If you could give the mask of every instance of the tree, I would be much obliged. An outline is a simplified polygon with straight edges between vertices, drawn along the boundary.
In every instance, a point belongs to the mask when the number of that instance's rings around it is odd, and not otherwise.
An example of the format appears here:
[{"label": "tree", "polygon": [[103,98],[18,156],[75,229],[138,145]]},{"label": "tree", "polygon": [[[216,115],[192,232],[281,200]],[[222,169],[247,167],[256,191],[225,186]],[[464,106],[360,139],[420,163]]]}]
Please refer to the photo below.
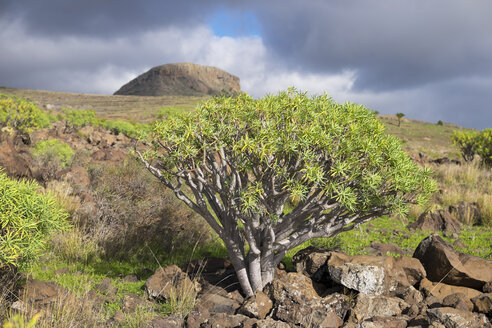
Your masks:
[{"label": "tree", "polygon": [[396,116],[398,120],[398,127],[400,127],[401,123],[401,119],[406,115],[403,113],[397,113]]},{"label": "tree", "polygon": [[153,148],[137,153],[149,171],[174,192],[177,197],[202,216],[224,242],[244,293],[249,296],[272,281],[275,268],[289,250],[313,238],[330,237],[386,214],[405,213],[408,203],[424,201],[435,188],[428,170],[418,168],[402,150],[399,140],[385,134],[383,125],[376,119],[374,113],[360,105],[348,103],[339,105],[325,95],[311,98],[293,89],[275,95],[256,100],[247,95],[242,94],[235,98],[215,98],[201,105],[195,113],[172,117],[156,123],[153,130]]},{"label": "tree", "polygon": [[467,162],[472,162],[477,152],[477,148],[479,136],[479,132],[474,130],[464,131],[459,130],[454,132],[451,139],[455,145],[459,148],[462,154],[463,159]]}]

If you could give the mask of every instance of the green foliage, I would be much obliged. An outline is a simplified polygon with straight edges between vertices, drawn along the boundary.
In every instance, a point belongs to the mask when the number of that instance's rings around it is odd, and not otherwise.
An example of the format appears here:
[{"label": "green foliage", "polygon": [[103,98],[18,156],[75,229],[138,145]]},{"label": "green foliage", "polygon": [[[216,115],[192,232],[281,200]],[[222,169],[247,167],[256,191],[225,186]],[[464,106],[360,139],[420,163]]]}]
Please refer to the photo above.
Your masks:
[{"label": "green foliage", "polygon": [[97,125],[98,121],[95,110],[84,110],[64,108],[62,110],[64,111],[67,128],[75,128],[82,127],[88,125]]},{"label": "green foliage", "polygon": [[486,166],[491,167],[492,167],[492,128],[490,128],[482,131],[478,136],[476,140],[476,150],[477,154],[481,157],[482,161]]},{"label": "green foliage", "polygon": [[48,114],[41,110],[33,103],[27,100],[12,96],[0,94],[0,127],[5,126],[10,127],[22,132],[32,132],[32,130],[49,126],[50,122]]},{"label": "green foliage", "polygon": [[442,120],[438,120],[438,122],[436,124],[440,126],[443,126],[444,124]]},{"label": "green foliage", "polygon": [[100,124],[106,129],[111,131],[117,135],[121,133],[125,135],[130,138],[136,138],[140,136],[144,132],[150,132],[150,127],[149,125],[137,123],[133,124],[129,122],[121,120],[106,120]]},{"label": "green foliage", "polygon": [[[313,191],[313,187],[343,205],[348,211],[365,213],[378,209],[389,208],[391,212],[404,212],[411,195],[418,195],[419,201],[427,198],[434,189],[434,183],[430,178],[430,171],[419,169],[401,149],[400,141],[384,132],[383,126],[375,117],[374,113],[360,105],[349,103],[337,104],[326,96],[317,96],[311,99],[304,94],[293,90],[256,100],[244,93],[235,98],[215,98],[205,103],[193,114],[169,117],[166,121],[156,122],[154,129],[155,138],[165,143],[166,152],[160,159],[168,172],[172,172],[175,165],[185,160],[191,160],[196,168],[203,164],[203,152],[225,150],[233,159],[232,165],[245,172],[260,167],[267,167],[282,182],[281,189],[288,191],[293,198],[306,199]],[[268,210],[258,196],[269,192],[267,183],[261,180],[261,172],[257,172],[253,182],[243,186],[240,195],[242,211],[267,212]],[[299,167],[295,172],[287,171],[286,165],[299,160]]]},{"label": "green foliage", "polygon": [[398,126],[402,125],[401,124],[401,119],[406,115],[403,113],[397,113],[396,116],[398,120]]},{"label": "green foliage", "polygon": [[459,147],[463,157],[464,161],[472,161],[475,154],[479,155],[481,159],[483,164],[487,166],[492,166],[492,128],[484,130],[480,132],[476,131],[457,131],[453,134],[452,139],[455,145]]},{"label": "green foliage", "polygon": [[51,195],[40,193],[38,183],[27,181],[18,181],[10,179],[2,172],[0,172],[0,267],[6,265],[17,265],[25,263],[39,255],[47,239],[48,234],[55,230],[64,230],[68,228],[68,224],[66,220],[68,216],[67,212],[57,204],[55,199]]},{"label": "green foliage", "polygon": [[459,130],[454,132],[453,136],[451,138],[454,144],[460,149],[463,159],[468,162],[472,161],[476,153],[477,143],[477,138],[479,134],[477,131],[465,131]]},{"label": "green foliage", "polygon": [[70,163],[72,158],[74,154],[74,150],[67,144],[56,139],[51,139],[49,140],[42,140],[36,143],[32,151],[33,157],[40,160],[45,164],[51,161],[59,162],[62,167],[66,167]]}]

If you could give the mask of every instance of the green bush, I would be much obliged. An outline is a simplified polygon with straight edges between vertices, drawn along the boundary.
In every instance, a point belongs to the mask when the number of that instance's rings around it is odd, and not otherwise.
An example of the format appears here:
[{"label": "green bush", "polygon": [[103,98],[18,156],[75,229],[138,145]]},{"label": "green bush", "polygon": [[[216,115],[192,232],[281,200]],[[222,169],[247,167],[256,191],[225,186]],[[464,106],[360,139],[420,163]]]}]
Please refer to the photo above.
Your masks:
[{"label": "green bush", "polygon": [[50,232],[57,230],[66,230],[69,226],[67,221],[68,215],[63,208],[59,206],[54,197],[49,194],[43,194],[39,191],[40,187],[35,181],[18,181],[8,178],[5,173],[0,172],[0,268],[9,265],[13,265],[17,266],[35,258],[39,255],[42,250]]},{"label": "green bush", "polygon": [[66,126],[67,129],[73,129],[81,127],[88,125],[98,125],[98,120],[96,114],[94,110],[83,110],[63,108],[62,110],[65,114]]},{"label": "green bush", "polygon": [[476,150],[477,154],[481,157],[482,162],[487,166],[491,167],[492,165],[492,128],[491,128],[483,130],[476,139]]},{"label": "green bush", "polygon": [[140,136],[143,131],[150,132],[150,127],[149,125],[137,123],[133,124],[129,122],[121,120],[105,120],[101,125],[106,129],[111,131],[117,135],[121,133],[125,135],[130,138],[136,138]]},{"label": "green bush", "polygon": [[0,127],[10,127],[22,132],[30,132],[35,129],[49,127],[50,121],[48,114],[41,110],[33,103],[27,100],[13,96],[0,94]]},{"label": "green bush", "polygon": [[70,164],[75,151],[67,144],[56,139],[51,139],[49,140],[42,140],[36,143],[32,152],[33,157],[39,160],[45,164],[52,161],[58,162],[63,168]]},{"label": "green bush", "polygon": [[475,131],[455,131],[452,137],[453,143],[460,149],[463,159],[468,162],[472,161],[476,153],[476,141],[479,133]]}]

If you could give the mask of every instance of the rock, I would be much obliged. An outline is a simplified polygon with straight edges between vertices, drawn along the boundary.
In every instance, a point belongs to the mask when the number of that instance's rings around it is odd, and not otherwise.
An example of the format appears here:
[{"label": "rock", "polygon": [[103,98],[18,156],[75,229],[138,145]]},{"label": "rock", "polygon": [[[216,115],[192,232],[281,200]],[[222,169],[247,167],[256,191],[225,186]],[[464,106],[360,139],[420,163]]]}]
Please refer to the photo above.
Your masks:
[{"label": "rock", "polygon": [[358,325],[358,327],[363,328],[406,328],[407,326],[407,321],[405,318],[395,317],[384,317],[378,316],[362,322]]},{"label": "rock", "polygon": [[460,310],[469,311],[473,311],[473,302],[462,293],[455,293],[445,297],[442,301],[442,305],[445,307],[452,307]]},{"label": "rock", "polygon": [[306,275],[312,279],[318,282],[329,282],[329,276],[328,269],[326,263],[332,252],[311,246],[310,246],[295,254],[292,259],[293,264],[295,268],[296,272]]},{"label": "rock", "polygon": [[240,306],[240,304],[234,300],[224,296],[217,294],[211,294],[207,293],[207,294],[202,295],[198,303],[211,313],[219,313],[232,314],[236,313],[236,311]]},{"label": "rock", "polygon": [[492,315],[492,293],[485,293],[470,299],[473,304],[476,311],[477,312],[483,313],[489,316],[490,318]]},{"label": "rock", "polygon": [[422,303],[424,298],[421,292],[416,289],[412,286],[411,286],[399,288],[394,292],[394,296],[398,297],[404,300],[406,303],[411,304],[418,304]]},{"label": "rock", "polygon": [[334,312],[339,318],[344,318],[349,308],[349,302],[346,296],[337,293],[331,294],[324,298],[320,297],[316,289],[320,287],[309,278],[299,273],[289,272],[277,278],[267,287],[269,295],[274,302],[274,307],[272,313],[274,319],[283,321],[292,325],[296,324],[302,327],[317,327]]},{"label": "rock", "polygon": [[431,295],[437,297],[441,301],[446,297],[453,294],[460,293],[464,295],[469,299],[477,296],[481,294],[480,292],[474,289],[470,288],[457,286],[449,285],[442,283],[434,283],[424,278],[420,283],[419,290],[424,293],[425,296],[429,296]]},{"label": "rock", "polygon": [[359,294],[357,297],[355,306],[352,310],[352,315],[358,322],[362,322],[366,319],[372,318],[378,316],[394,316],[401,315],[403,311],[410,307],[407,303],[399,298],[393,297],[389,297],[381,295],[373,295]]},{"label": "rock", "polygon": [[250,298],[238,309],[238,313],[245,315],[252,318],[265,319],[268,314],[271,310],[273,306],[273,303],[267,295],[261,291],[257,291],[254,296]]},{"label": "rock", "polygon": [[281,321],[277,321],[271,318],[266,318],[268,319],[256,321],[256,325],[255,328],[289,328],[293,326]]},{"label": "rock", "polygon": [[71,184],[69,185],[83,187],[81,188],[86,189],[90,187],[90,178],[87,169],[84,168],[79,166],[74,166],[67,172],[62,175],[61,178]]},{"label": "rock", "polygon": [[449,206],[449,213],[454,216],[457,220],[471,224],[480,224],[482,219],[481,218],[480,211],[477,203],[473,202],[473,203],[464,202],[462,201],[455,205]]},{"label": "rock", "polygon": [[122,278],[122,281],[127,282],[129,282],[134,283],[139,281],[139,280],[136,274],[129,274]]},{"label": "rock", "polygon": [[126,156],[122,151],[117,149],[106,148],[97,151],[93,153],[91,157],[95,161],[102,161],[119,162],[123,161],[126,157]]},{"label": "rock", "polygon": [[492,281],[487,282],[485,285],[484,285],[482,289],[484,293],[491,293],[492,291]]},{"label": "rock", "polygon": [[116,295],[117,289],[116,287],[112,285],[111,280],[110,278],[104,278],[100,283],[95,285],[94,288],[95,289],[105,295],[111,298],[112,297],[114,297]]},{"label": "rock", "polygon": [[382,256],[394,254],[398,254],[402,256],[407,255],[407,252],[404,251],[399,247],[395,245],[391,244],[387,244],[376,242],[372,242],[370,246],[371,247],[366,247],[366,251],[367,251],[372,254]]},{"label": "rock", "polygon": [[151,308],[152,304],[148,301],[142,298],[135,294],[126,294],[128,295],[124,295],[122,304],[121,309],[124,313],[134,313],[137,309],[138,307],[145,308]]},{"label": "rock", "polygon": [[241,92],[240,87],[239,78],[215,67],[198,65],[191,63],[174,63],[155,67],[137,77],[123,86],[113,94],[118,95],[158,96],[169,95],[192,96],[217,95],[236,95]]},{"label": "rock", "polygon": [[332,252],[327,264],[329,274],[331,279],[337,283],[349,288],[365,294],[383,294],[388,295],[400,286],[411,286],[427,275],[418,260],[401,257],[403,258],[395,258],[388,256],[369,256],[361,255],[351,257],[342,253]]},{"label": "rock", "polygon": [[447,328],[482,328],[491,327],[489,322],[487,318],[483,315],[478,315],[468,311],[459,310],[454,308],[448,307],[442,307],[440,308],[429,309],[427,313],[430,323],[439,323],[443,325]]},{"label": "rock", "polygon": [[0,169],[1,167],[7,176],[18,179],[24,178],[28,179],[32,179],[33,175],[30,164],[28,160],[26,160],[29,154],[24,152],[25,156],[23,156],[17,151],[9,138],[5,138],[2,136],[6,133],[0,133]]},{"label": "rock", "polygon": [[200,325],[205,322],[210,317],[210,313],[207,308],[201,305],[197,305],[188,315],[186,319],[186,327],[189,328],[200,328]]},{"label": "rock", "polygon": [[55,275],[61,275],[65,274],[69,272],[69,269],[67,268],[60,268],[62,269],[58,269],[54,271]]},{"label": "rock", "polygon": [[185,273],[180,268],[175,265],[170,265],[170,266],[158,268],[152,276],[147,279],[144,288],[146,294],[149,300],[160,302],[165,302],[170,299],[171,295],[176,295],[184,293],[190,293],[195,290],[193,283]]},{"label": "rock", "polygon": [[249,318],[240,314],[235,315],[231,314],[219,313],[211,316],[206,323],[201,325],[202,328],[238,328],[242,326],[242,323]]},{"label": "rock", "polygon": [[150,322],[148,326],[152,328],[179,328],[183,327],[184,323],[184,321],[183,317],[179,314],[173,314],[166,317],[160,316],[156,317]]},{"label": "rock", "polygon": [[420,260],[426,270],[428,279],[436,282],[441,281],[447,284],[472,288],[481,290],[487,282],[492,280],[492,262],[481,258],[455,251],[452,246],[448,244],[439,236],[435,234],[432,234],[420,242],[415,251],[413,257]]},{"label": "rock", "polygon": [[28,279],[25,284],[21,293],[20,299],[27,301],[27,303],[32,304],[36,306],[44,306],[60,300],[66,297],[70,294],[68,290],[52,282],[41,281],[33,279]]},{"label": "rock", "polygon": [[457,232],[461,231],[462,226],[460,222],[455,219],[448,211],[442,210],[438,210],[431,212],[426,212],[420,215],[418,219],[414,222],[408,225],[408,229],[416,229],[425,230],[440,231]]}]

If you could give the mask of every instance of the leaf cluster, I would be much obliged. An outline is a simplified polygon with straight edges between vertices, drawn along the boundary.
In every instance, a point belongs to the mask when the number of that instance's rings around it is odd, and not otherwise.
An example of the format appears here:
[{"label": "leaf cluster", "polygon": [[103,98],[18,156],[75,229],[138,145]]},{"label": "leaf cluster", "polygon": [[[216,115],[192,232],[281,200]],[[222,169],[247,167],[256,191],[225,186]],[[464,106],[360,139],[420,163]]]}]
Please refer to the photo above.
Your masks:
[{"label": "leaf cluster", "polygon": [[65,230],[69,226],[67,222],[68,214],[63,208],[58,205],[54,197],[49,194],[41,194],[40,188],[36,182],[26,181],[18,181],[8,178],[5,173],[0,172],[0,267],[7,265],[19,265],[25,263],[39,255],[47,239],[48,234],[55,230]]},{"label": "leaf cluster", "polygon": [[27,100],[13,96],[0,94],[0,126],[9,127],[21,132],[25,132],[29,133],[36,129],[48,127],[50,123],[50,118],[48,114],[41,110],[33,103]]},{"label": "leaf cluster", "polygon": [[[147,154],[158,157],[160,165],[169,175],[164,178],[169,179],[177,173],[178,168],[192,170],[201,167],[205,160],[205,154],[215,153],[219,163],[223,151],[229,167],[248,176],[249,183],[230,197],[240,197],[243,211],[254,211],[269,215],[268,204],[269,195],[286,192],[293,199],[305,200],[314,195],[328,202],[342,204],[346,211],[366,213],[384,209],[390,212],[405,212],[407,203],[426,199],[436,188],[428,170],[418,168],[402,150],[400,140],[386,134],[383,126],[376,118],[374,113],[363,106],[351,103],[338,104],[326,95],[310,97],[294,89],[289,90],[257,100],[243,93],[235,98],[215,98],[202,104],[195,113],[171,117],[154,125],[154,135],[156,139],[156,150]],[[276,185],[272,188],[271,182],[273,178]]]}]

